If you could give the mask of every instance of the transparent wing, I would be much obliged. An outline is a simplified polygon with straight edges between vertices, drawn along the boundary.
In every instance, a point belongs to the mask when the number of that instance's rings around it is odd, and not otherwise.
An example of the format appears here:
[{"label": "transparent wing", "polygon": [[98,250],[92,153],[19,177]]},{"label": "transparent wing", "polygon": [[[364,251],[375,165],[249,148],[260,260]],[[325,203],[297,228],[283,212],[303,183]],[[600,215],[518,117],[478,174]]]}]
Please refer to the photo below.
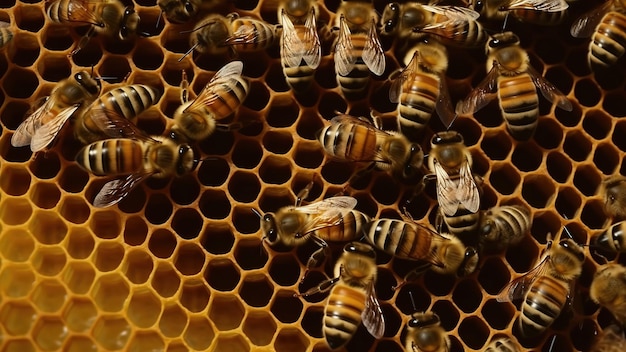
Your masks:
[{"label": "transparent wing", "polygon": [[86,118],[90,118],[103,133],[112,138],[128,138],[142,140],[149,140],[157,142],[140,129],[134,124],[116,111],[102,108],[96,101],[92,108],[88,109]]},{"label": "transparent wing", "polygon": [[336,196],[296,208],[296,210],[313,216],[310,217],[311,221],[305,224],[303,232],[306,234],[328,226],[338,225],[346,214],[350,212],[356,206],[357,202],[355,198],[348,196]]},{"label": "transparent wing", "polygon": [[281,14],[282,32],[281,49],[280,53],[282,62],[289,67],[295,67],[299,66],[304,54],[305,46],[301,40],[292,21],[283,8]]},{"label": "transparent wing", "polygon": [[259,30],[256,26],[245,24],[240,26],[233,32],[231,36],[227,37],[224,41],[223,45],[233,45],[256,44],[262,44],[272,40],[273,36],[259,36]]},{"label": "transparent wing", "polygon": [[497,97],[496,91],[497,89],[497,81],[499,74],[499,64],[495,63],[492,68],[483,81],[471,91],[467,98],[457,103],[456,110],[457,114],[462,115],[471,114],[483,108],[491,101]]},{"label": "transparent wing", "polygon": [[64,12],[61,13],[61,18],[68,22],[73,22],[79,24],[92,24],[98,26],[102,24],[100,19],[96,15],[92,9],[105,1],[101,0],[92,1],[82,0],[70,0],[67,5],[67,15],[63,16]]},{"label": "transparent wing", "polygon": [[192,110],[212,104],[219,96],[215,90],[219,87],[223,93],[231,91],[237,80],[242,75],[243,65],[242,61],[233,61],[224,66],[217,72],[194,100],[185,110],[186,111]]},{"label": "transparent wing", "polygon": [[572,111],[573,107],[571,101],[560,91],[553,84],[548,81],[532,67],[533,66],[528,65],[527,73],[530,75],[535,85],[541,92],[546,99],[553,103],[555,103],[562,109],[568,111]]},{"label": "transparent wing", "polygon": [[391,85],[389,93],[389,98],[392,103],[400,103],[400,97],[402,93],[402,89],[404,84],[407,80],[410,80],[412,75],[418,70],[419,53],[416,49],[411,60],[405,68],[401,70],[395,79],[393,79]]},{"label": "transparent wing", "polygon": [[440,82],[439,91],[439,95],[436,104],[436,110],[439,117],[441,121],[448,130],[454,121],[456,119],[456,115],[449,92],[448,88],[445,74],[440,74],[439,77]]},{"label": "transparent wing", "polygon": [[546,256],[537,266],[522,276],[513,280],[500,291],[496,297],[497,302],[504,302],[511,301],[523,298],[530,289],[532,285],[538,278],[544,274],[548,267],[549,256]]},{"label": "transparent wing", "polygon": [[113,180],[106,183],[99,192],[94,199],[93,205],[96,207],[108,207],[116,204],[125,197],[144,180],[152,174],[150,173],[143,172],[141,173],[134,173],[127,176],[126,177]]},{"label": "transparent wing", "polygon": [[56,137],[65,123],[79,107],[79,105],[74,105],[63,110],[51,120],[41,126],[34,133],[30,142],[31,150],[35,152],[42,150]]},{"label": "transparent wing", "polygon": [[380,77],[384,73],[385,67],[385,56],[376,29],[376,24],[374,20],[372,20],[372,23],[369,28],[368,33],[367,39],[362,53],[362,58],[364,62],[371,72]]},{"label": "transparent wing", "polygon": [[362,117],[357,117],[345,114],[341,114],[332,118],[330,122],[333,124],[339,123],[348,124],[355,124],[367,127],[369,129],[374,132],[381,137],[386,137],[390,135],[389,133],[380,129],[375,126],[368,120]]},{"label": "transparent wing", "polygon": [[434,163],[434,167],[436,176],[436,186],[437,200],[441,209],[446,215],[451,216],[456,213],[459,205],[457,194],[457,185],[450,177],[447,172],[435,158]]},{"label": "transparent wing", "polygon": [[342,76],[348,75],[352,70],[356,61],[356,58],[353,54],[353,46],[351,32],[348,26],[345,22],[344,16],[342,14],[340,21],[340,26],[339,33],[335,47],[334,60],[336,73]]},{"label": "transparent wing", "polygon": [[612,7],[613,1],[606,1],[603,5],[584,14],[575,20],[572,24],[570,29],[570,33],[573,37],[582,38],[586,38],[592,36],[601,20],[604,16]]},{"label": "transparent wing", "polygon": [[522,9],[533,10],[547,12],[558,12],[566,10],[569,6],[565,0],[514,0],[506,6],[506,10]]},{"label": "transparent wing", "polygon": [[321,60],[321,43],[317,29],[315,9],[311,7],[311,10],[305,21],[304,28],[305,26],[304,38],[305,48],[304,55],[304,59],[307,64],[310,68],[314,69],[318,67]]},{"label": "transparent wing", "polygon": [[50,111],[54,103],[53,99],[49,99],[44,103],[38,109],[26,118],[17,128],[12,136],[11,143],[12,147],[20,147],[30,145],[32,138],[35,133],[43,124],[44,119],[52,118],[52,115]]},{"label": "transparent wing", "polygon": [[457,194],[459,202],[470,212],[475,213],[478,211],[480,204],[480,195],[478,187],[474,179],[469,162],[466,160],[461,167],[459,175],[460,175]]},{"label": "transparent wing", "polygon": [[377,339],[383,338],[385,327],[385,322],[382,310],[375,293],[374,281],[370,281],[366,289],[366,295],[365,308],[361,314],[362,322],[370,334]]},{"label": "transparent wing", "polygon": [[[476,20],[480,17],[479,13],[471,9],[458,6],[443,6],[425,5],[421,5],[425,10],[438,14],[443,15],[448,18],[448,20],[452,22],[457,21],[472,21]],[[446,24],[446,21],[442,22]],[[432,25],[436,25],[434,22]]]}]

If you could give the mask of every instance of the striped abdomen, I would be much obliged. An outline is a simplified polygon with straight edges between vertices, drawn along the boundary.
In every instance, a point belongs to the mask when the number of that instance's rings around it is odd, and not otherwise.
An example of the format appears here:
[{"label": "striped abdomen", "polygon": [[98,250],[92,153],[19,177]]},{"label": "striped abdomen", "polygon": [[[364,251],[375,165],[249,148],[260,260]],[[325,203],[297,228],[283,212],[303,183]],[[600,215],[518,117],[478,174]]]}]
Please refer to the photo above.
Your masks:
[{"label": "striped abdomen", "polygon": [[351,34],[351,38],[353,46],[352,54],[356,57],[356,61],[352,70],[345,76],[338,74],[336,76],[338,83],[347,99],[353,100],[360,99],[365,95],[365,91],[368,85],[370,78],[370,70],[364,62],[362,58],[362,52],[368,39],[366,33],[360,34]]},{"label": "striped abdomen", "polygon": [[339,159],[351,161],[373,161],[376,152],[377,140],[376,132],[366,126],[352,123],[334,123],[324,128],[323,128],[319,135],[318,140],[328,154]]},{"label": "striped abdomen", "polygon": [[[480,47],[484,46],[488,39],[488,35],[484,30],[479,22],[475,21],[460,21],[455,25],[448,25],[437,27],[431,30],[427,30],[423,32],[435,34],[447,44],[464,47]],[[443,15],[436,15],[438,16],[433,20],[437,22],[445,21],[449,21],[449,19]],[[444,18],[438,18],[441,16]]]},{"label": "striped abdomen", "polygon": [[498,93],[500,106],[509,131],[514,138],[520,140],[529,140],[536,129],[539,112],[538,105],[538,97],[535,85],[529,74],[524,73],[513,77],[499,77],[498,82]]},{"label": "striped abdomen", "polygon": [[565,10],[552,12],[544,11],[540,11],[528,9],[515,9],[510,11],[514,17],[523,22],[538,25],[544,25],[555,26],[561,24],[565,19],[567,15],[567,11]]},{"label": "striped abdomen", "polygon": [[[302,59],[299,65],[291,67],[286,65],[285,61],[281,59],[281,63],[286,80],[290,87],[297,92],[305,92],[309,90],[314,80],[315,69],[309,67],[305,60]],[[299,38],[303,41],[304,45],[308,45],[305,42],[305,33],[307,33],[307,28],[303,25],[294,25],[295,30]],[[282,42],[281,47],[282,49]]]},{"label": "striped abdomen", "polygon": [[236,111],[243,102],[247,96],[249,87],[247,81],[241,77],[237,77],[230,80],[231,89],[224,89],[224,87],[220,86],[215,87],[214,92],[220,97],[214,100],[211,104],[206,106],[205,108],[215,120],[221,120],[235,113]]},{"label": "striped abdomen", "polygon": [[540,276],[533,284],[526,296],[521,309],[520,322],[520,327],[524,336],[531,337],[540,333],[550,326],[560,313],[566,302],[569,292],[569,287],[567,283],[549,276]]},{"label": "striped abdomen", "polygon": [[448,216],[442,213],[443,218],[448,228],[448,231],[454,235],[459,236],[467,235],[468,234],[472,234],[476,231],[480,221],[480,212],[473,213],[469,211],[461,204],[459,204],[457,212],[453,216]]},{"label": "striped abdomen", "polygon": [[97,176],[116,175],[121,175],[133,173],[144,169],[144,158],[142,144],[141,142],[129,139],[109,139],[95,142],[84,147],[77,153],[76,160],[78,164],[88,171]]},{"label": "striped abdomen", "polygon": [[436,105],[440,92],[440,78],[436,75],[423,72],[415,72],[410,78],[403,82],[402,89],[397,110],[398,112],[398,122],[400,127],[400,131],[411,140],[416,140],[427,124],[431,117]]},{"label": "striped abdomen", "polygon": [[[243,27],[244,32],[249,32],[250,38],[246,38],[241,44],[233,44],[235,50],[243,52],[250,52],[263,50],[273,45],[275,38],[275,27],[262,21],[246,18],[237,18],[231,24],[231,29],[232,33],[235,33]],[[246,27],[253,27],[251,31]]]},{"label": "striped abdomen", "polygon": [[357,210],[351,210],[342,218],[342,222],[336,225],[323,228],[314,232],[314,234],[325,241],[338,242],[346,242],[360,239],[363,234],[362,232],[363,228],[370,220],[369,216]]},{"label": "striped abdomen", "polygon": [[602,19],[596,30],[592,36],[589,49],[589,60],[591,66],[608,67],[614,65],[620,57],[624,55],[626,42],[626,15],[616,12],[608,12]]},{"label": "striped abdomen", "polygon": [[361,314],[365,307],[366,296],[364,290],[350,287],[342,283],[338,283],[332,288],[324,311],[323,328],[324,335],[328,345],[332,349],[337,349],[349,342],[355,333],[362,320]]},{"label": "striped abdomen", "polygon": [[93,11],[93,6],[89,5],[88,1],[84,0],[56,0],[51,2],[47,10],[48,17],[54,22],[59,23],[81,25],[85,25],[90,19],[88,15],[85,11]]},{"label": "striped abdomen", "polygon": [[626,243],[624,243],[626,236],[626,221],[621,221],[612,225],[605,231],[596,237],[595,237],[593,241],[595,245],[605,250],[612,252],[626,252]]},{"label": "striped abdomen", "polygon": [[370,222],[365,228],[365,234],[370,243],[379,249],[387,253],[404,259],[421,260],[427,260],[430,253],[433,236],[425,230],[424,233],[420,233],[412,226],[403,221],[394,219],[380,219]]}]

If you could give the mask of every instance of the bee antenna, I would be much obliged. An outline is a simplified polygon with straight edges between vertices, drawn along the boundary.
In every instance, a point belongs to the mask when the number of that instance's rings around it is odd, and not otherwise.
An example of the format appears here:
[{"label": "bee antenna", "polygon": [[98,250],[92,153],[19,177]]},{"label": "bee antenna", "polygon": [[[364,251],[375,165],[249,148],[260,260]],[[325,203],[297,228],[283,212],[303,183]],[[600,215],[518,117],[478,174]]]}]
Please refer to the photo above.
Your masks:
[{"label": "bee antenna", "polygon": [[195,48],[200,44],[198,43],[197,43],[191,47],[182,57],[178,59],[178,62],[180,62],[187,56],[195,50]]},{"label": "bee antenna", "polygon": [[163,15],[163,11],[161,11],[158,17],[157,16],[157,20],[156,23],[155,28],[159,28],[158,27],[160,23],[160,21]]},{"label": "bee antenna", "polygon": [[453,119],[452,120],[449,124],[450,125],[446,126],[446,131],[449,131],[451,127],[456,120],[458,116],[458,114],[455,114]]},{"label": "bee antenna", "polygon": [[503,33],[504,31],[504,30],[508,21],[509,13],[511,12],[507,11],[505,17],[503,24],[502,31]]},{"label": "bee antenna", "polygon": [[417,309],[414,299],[412,292],[413,291],[410,291],[408,292],[412,306],[415,312],[417,312]]},{"label": "bee antenna", "polygon": [[[594,249],[593,253],[600,258],[604,260],[604,264],[609,264],[609,260],[605,256],[601,254],[594,248]],[[590,247],[591,249],[591,246]]]},{"label": "bee antenna", "polygon": [[[262,215],[257,209],[253,208],[251,208],[251,211],[261,219],[262,219]],[[262,239],[265,239],[265,235],[264,238]]]},{"label": "bee antenna", "polygon": [[557,335],[555,333],[552,338],[550,344],[550,348],[549,346],[548,352],[550,352],[554,351],[554,346],[556,339]]}]

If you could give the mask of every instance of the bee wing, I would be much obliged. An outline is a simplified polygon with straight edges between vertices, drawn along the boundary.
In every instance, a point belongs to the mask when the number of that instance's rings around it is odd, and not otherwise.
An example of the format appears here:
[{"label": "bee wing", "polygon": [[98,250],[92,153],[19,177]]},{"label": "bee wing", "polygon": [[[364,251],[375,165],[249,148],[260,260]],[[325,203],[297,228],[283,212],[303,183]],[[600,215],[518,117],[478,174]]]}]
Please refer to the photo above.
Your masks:
[{"label": "bee wing", "polygon": [[296,208],[296,210],[307,214],[315,215],[311,217],[311,221],[304,226],[305,230],[304,233],[309,233],[319,229],[339,224],[342,220],[344,215],[351,211],[356,206],[357,202],[355,198],[348,196],[336,196]]},{"label": "bee wing", "polygon": [[17,128],[12,136],[11,143],[12,147],[22,147],[30,144],[33,136],[37,130],[43,125],[43,120],[46,116],[50,116],[50,110],[54,104],[49,98],[45,103],[41,105],[38,109],[26,118]]},{"label": "bee wing", "polygon": [[548,81],[530,65],[528,65],[527,73],[530,75],[535,85],[541,92],[546,99],[553,103],[555,103],[562,109],[568,111],[572,111],[573,107],[571,101],[560,91],[553,84]]},{"label": "bee wing", "polygon": [[317,29],[315,9],[311,7],[311,10],[305,21],[304,43],[308,43],[305,47],[304,55],[304,59],[307,64],[310,68],[314,69],[318,67],[321,60],[321,43]]},{"label": "bee wing", "polygon": [[344,16],[342,14],[340,21],[340,26],[339,33],[335,47],[334,59],[335,65],[335,70],[339,75],[344,76],[348,75],[352,70],[356,61],[356,58],[353,54],[353,46],[351,32],[348,26],[345,22]]},{"label": "bee wing", "polygon": [[304,54],[305,49],[305,45],[300,39],[293,23],[283,8],[281,12],[282,34],[281,49],[280,53],[282,62],[289,67],[295,67],[299,66]]},{"label": "bee wing", "polygon": [[96,207],[108,207],[116,204],[126,196],[144,180],[152,174],[148,172],[140,172],[131,174],[126,177],[113,180],[106,183],[98,193],[94,199],[93,205]]},{"label": "bee wing", "polygon": [[192,110],[212,104],[212,102],[219,98],[219,96],[215,90],[219,87],[223,92],[223,93],[231,91],[233,86],[235,86],[234,82],[230,82],[237,79],[242,75],[243,65],[242,61],[233,61],[224,66],[217,72],[194,100],[185,110],[186,111]]},{"label": "bee wing", "polygon": [[546,256],[536,267],[522,276],[515,279],[505,286],[498,294],[495,299],[499,302],[504,302],[516,300],[524,297],[536,279],[543,275],[547,267],[549,256]]},{"label": "bee wing", "polygon": [[65,123],[79,107],[79,105],[74,105],[63,110],[50,121],[40,126],[40,128],[36,129],[30,142],[31,151],[36,152],[42,150],[55,138]]},{"label": "bee wing", "polygon": [[226,45],[258,44],[265,43],[272,39],[272,36],[265,36],[263,37],[259,36],[259,29],[253,25],[245,24],[240,26],[228,37],[224,40],[223,44]]},{"label": "bee wing", "polygon": [[92,24],[98,26],[102,26],[102,20],[97,17],[96,13],[91,9],[100,3],[104,2],[101,0],[92,1],[80,0],[69,0],[69,9],[67,12],[67,16],[63,15],[64,11],[60,12],[62,19],[68,22],[73,22],[81,24]]},{"label": "bee wing", "polygon": [[1,21],[0,22],[0,28],[5,28],[10,27],[10,23],[9,22]]},{"label": "bee wing", "polygon": [[94,102],[98,105],[87,110],[87,118],[89,118],[108,136],[112,138],[128,138],[142,140],[150,140],[157,142],[140,129],[134,124],[115,110],[107,109],[101,107],[98,102]]},{"label": "bee wing", "polygon": [[[480,14],[472,9],[458,6],[446,6],[424,5],[420,5],[426,10],[434,13],[443,15],[448,18],[450,22],[461,21],[465,22],[477,20],[480,16]],[[450,23],[446,21],[444,21],[440,23]],[[438,25],[434,23],[430,25]]]},{"label": "bee wing", "polygon": [[449,92],[446,80],[445,74],[439,74],[440,81],[439,94],[436,105],[436,110],[439,117],[444,126],[448,129],[454,121],[456,117],[456,115]]},{"label": "bee wing", "polygon": [[376,24],[373,19],[368,31],[368,35],[362,54],[362,58],[364,62],[371,72],[380,77],[384,72],[385,68],[385,56],[376,29]]},{"label": "bee wing", "polygon": [[366,119],[362,117],[357,117],[345,114],[341,114],[332,118],[330,122],[333,124],[338,123],[355,124],[359,125],[364,126],[373,131],[380,136],[385,136],[385,137],[390,135],[389,133],[376,127]]},{"label": "bee wing", "polygon": [[606,1],[603,5],[584,14],[575,20],[570,28],[570,33],[573,37],[580,38],[586,38],[592,36],[601,20],[604,16],[612,7],[613,1]]},{"label": "bee wing", "polygon": [[566,10],[569,6],[565,0],[514,0],[506,6],[506,10],[522,9],[533,10],[547,12],[558,12]]},{"label": "bee wing", "polygon": [[457,193],[457,186],[453,180],[450,177],[447,172],[435,158],[434,162],[434,166],[436,177],[436,186],[437,200],[441,209],[446,215],[451,216],[456,213],[459,205]]},{"label": "bee wing", "polygon": [[389,93],[389,98],[392,103],[399,103],[403,85],[412,76],[416,70],[418,66],[419,56],[419,52],[416,50],[411,60],[406,67],[401,70],[397,76],[392,81]]},{"label": "bee wing", "polygon": [[469,162],[465,161],[460,169],[460,177],[458,187],[457,196],[460,203],[470,212],[475,213],[478,211],[480,203],[480,194],[476,183],[473,176]]},{"label": "bee wing", "polygon": [[499,64],[494,64],[492,68],[483,81],[480,82],[470,93],[467,98],[457,103],[456,110],[456,114],[462,115],[471,114],[483,108],[491,101],[497,97],[496,91],[497,87],[497,79],[499,75]]},{"label": "bee wing", "polygon": [[366,289],[366,296],[365,307],[361,315],[363,324],[371,335],[377,339],[383,338],[385,327],[385,323],[383,313],[375,293],[374,281],[370,281]]}]

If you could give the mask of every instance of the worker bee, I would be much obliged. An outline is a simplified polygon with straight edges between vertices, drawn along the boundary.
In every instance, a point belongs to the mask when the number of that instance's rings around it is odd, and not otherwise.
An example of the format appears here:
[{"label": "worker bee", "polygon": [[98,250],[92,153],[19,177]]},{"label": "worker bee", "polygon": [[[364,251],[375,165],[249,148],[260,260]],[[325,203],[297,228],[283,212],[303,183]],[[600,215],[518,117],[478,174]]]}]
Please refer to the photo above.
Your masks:
[{"label": "worker bee", "polygon": [[622,328],[616,325],[612,325],[605,327],[599,335],[590,351],[591,352],[621,352],[626,350],[626,339]]},{"label": "worker bee", "polygon": [[377,274],[376,253],[369,245],[358,242],[352,242],[344,246],[342,255],[337,261],[334,268],[334,278],[324,281],[317,286],[305,292],[302,296],[309,296],[321,292],[331,290],[324,310],[323,325],[323,332],[328,346],[333,350],[338,349],[347,344],[354,335],[361,321],[370,334],[377,339],[383,338],[385,323],[383,313],[375,293],[375,285]]},{"label": "worker bee", "polygon": [[596,8],[584,14],[573,23],[570,30],[572,37],[585,38],[591,37],[588,58],[591,69],[605,69],[616,64],[619,59],[623,56],[626,49],[626,36],[622,29],[626,24],[626,7],[623,1],[617,0],[610,0],[605,2],[598,8]]},{"label": "worker bee", "polygon": [[480,15],[472,9],[456,6],[449,6],[429,5],[412,2],[401,4],[393,2],[387,5],[381,17],[381,33],[395,35],[397,42],[411,44],[428,36],[434,36],[445,44],[464,47],[482,47],[486,42],[488,37],[482,26],[477,20]]},{"label": "worker bee", "polygon": [[[239,61],[233,61],[221,68],[212,78],[195,99],[189,100],[189,95],[185,93],[181,94],[182,105],[174,112],[174,125],[172,129],[172,137],[176,139],[183,138],[189,141],[199,141],[211,135],[218,126],[217,122],[233,114],[246,98],[249,87],[247,81],[242,77],[243,63]],[[180,86],[187,87],[186,76],[183,72],[183,79]]]},{"label": "worker bee", "polygon": [[30,145],[32,151],[35,152],[42,150],[53,141],[67,120],[74,114],[80,115],[86,106],[90,104],[99,95],[101,88],[100,82],[92,77],[90,73],[85,71],[79,71],[71,77],[59,82],[45,102],[23,121],[14,132],[11,139],[11,145],[15,147]]},{"label": "worker bee", "polygon": [[158,0],[157,4],[160,8],[162,13],[169,22],[179,24],[186,23],[196,16],[199,12],[209,10],[219,5],[219,1],[213,0]]},{"label": "worker bee", "polygon": [[446,332],[441,325],[439,317],[435,312],[417,312],[412,314],[411,318],[407,323],[407,331],[404,343],[406,352],[445,352],[450,351],[450,341]]},{"label": "worker bee", "polygon": [[530,229],[532,220],[530,214],[530,210],[524,206],[516,205],[495,207],[484,212],[481,217],[479,236],[479,241],[481,249],[487,248],[499,251],[511,245],[519,243],[523,237],[527,234]]},{"label": "worker bee", "polygon": [[620,264],[614,263],[608,263],[601,268],[594,276],[589,291],[590,298],[596,303],[609,310],[621,324],[626,323],[626,268]]},{"label": "worker bee", "polygon": [[554,244],[549,233],[547,245],[537,266],[526,274],[514,280],[503,288],[497,297],[497,301],[502,302],[524,298],[522,305],[519,326],[523,336],[531,337],[541,333],[550,326],[561,312],[570,296],[571,286],[576,279],[580,276],[585,256],[583,248],[570,238],[563,239]]},{"label": "worker bee", "polygon": [[484,352],[521,352],[522,348],[510,337],[502,337],[493,340],[487,347]]},{"label": "worker bee", "polygon": [[[92,36],[97,33],[103,33],[110,36],[116,36],[121,40],[126,40],[137,34],[140,18],[132,6],[126,6],[119,0],[53,0],[47,10],[48,16],[52,22],[74,26],[83,26],[87,24],[91,25],[90,29],[73,50],[70,55],[73,55],[85,47]],[[140,33],[147,36],[149,34]]]},{"label": "worker bee", "polygon": [[605,179],[601,184],[600,192],[603,197],[605,212],[611,217],[618,220],[626,220],[626,177],[619,174],[615,174]]},{"label": "worker bee", "polygon": [[626,252],[626,243],[624,243],[626,235],[625,231],[626,227],[626,221],[621,221],[611,225],[608,229],[607,229],[598,235],[592,238],[592,244],[596,247],[611,253],[621,253]]},{"label": "worker bee", "polygon": [[2,21],[0,21],[0,50],[1,50],[7,47],[8,45],[12,40],[14,35],[12,30],[10,28],[10,23]]},{"label": "worker bee", "polygon": [[280,42],[281,65],[288,84],[297,92],[307,91],[311,86],[315,69],[318,67],[321,60],[321,44],[316,24],[316,7],[313,1],[307,0],[285,0],[283,4],[279,7],[278,17],[282,26],[282,32]]},{"label": "worker bee", "polygon": [[277,37],[276,31],[276,27],[265,22],[251,17],[240,17],[238,13],[232,12],[225,17],[218,14],[211,14],[197,24],[191,32],[195,34],[190,37],[190,49],[177,61],[182,61],[185,57],[194,51],[216,55],[228,53],[234,54],[240,52],[253,52],[263,50],[274,44]]},{"label": "worker bee", "polygon": [[334,61],[338,84],[348,99],[360,99],[364,93],[369,81],[370,71],[380,77],[384,72],[386,63],[384,53],[376,31],[377,15],[371,3],[354,1],[343,1],[336,13],[337,22],[335,27],[339,29],[334,48]]},{"label": "worker bee", "polygon": [[445,126],[449,127],[456,117],[446,82],[445,74],[448,64],[447,50],[444,46],[432,40],[417,44],[405,58],[406,66],[393,81],[389,93],[390,102],[398,103],[397,111],[400,130],[409,140],[417,140],[430,119],[432,113],[436,110],[438,115]]},{"label": "worker bee", "polygon": [[538,25],[559,25],[565,19],[569,5],[566,0],[473,0],[469,2],[469,7],[473,9],[485,18],[492,20],[505,20],[508,15],[522,22]]},{"label": "worker bee", "polygon": [[118,114],[134,123],[138,115],[156,103],[160,97],[160,92],[149,86],[141,84],[135,84],[117,88],[109,91],[101,96],[90,105],[77,121],[74,127],[75,136],[80,141],[85,144],[109,137],[103,132],[102,123],[107,124],[113,118],[106,116],[112,112]]},{"label": "worker bee", "polygon": [[362,162],[369,162],[374,167],[380,170],[386,171],[403,180],[410,180],[419,175],[423,165],[424,154],[419,144],[410,142],[405,136],[400,133],[392,131],[384,131],[363,118],[358,118],[347,115],[338,115],[331,120],[331,124],[323,128],[319,133],[317,139],[328,155],[340,160]]},{"label": "worker bee", "polygon": [[558,89],[539,74],[530,64],[528,53],[521,48],[519,38],[513,32],[505,32],[494,35],[487,45],[488,56],[487,65],[488,76],[471,92],[467,98],[457,104],[456,110],[458,114],[472,114],[485,106],[494,98],[498,97],[500,107],[508,129],[512,137],[519,140],[527,140],[531,138],[538,123],[537,119],[539,114],[537,88],[539,89],[545,98],[554,103],[563,110],[571,111],[573,107],[571,103]]}]

